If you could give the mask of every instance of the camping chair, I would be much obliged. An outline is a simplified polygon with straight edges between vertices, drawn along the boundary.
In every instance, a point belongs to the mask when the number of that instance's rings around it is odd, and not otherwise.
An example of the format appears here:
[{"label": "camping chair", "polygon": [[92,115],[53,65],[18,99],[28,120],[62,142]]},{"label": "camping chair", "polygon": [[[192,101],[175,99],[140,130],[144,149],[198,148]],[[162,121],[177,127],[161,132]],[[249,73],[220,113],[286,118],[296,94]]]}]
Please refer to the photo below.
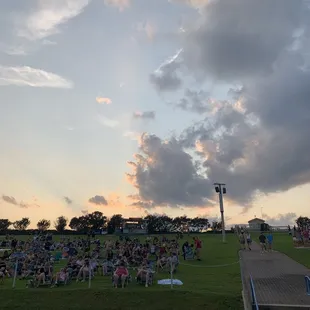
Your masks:
[{"label": "camping chair", "polygon": [[[128,286],[131,281],[132,283],[132,278],[130,274],[129,273],[125,280],[125,287],[127,287]],[[114,286],[114,273],[116,269],[116,267],[114,267],[113,270],[112,275],[111,273],[112,286]],[[121,278],[119,278],[118,281],[117,286],[120,287],[121,287]]]},{"label": "camping chair", "polygon": [[145,272],[144,270],[141,276],[137,277],[137,283],[147,286],[153,285],[155,272],[155,266],[154,261],[151,261],[148,266],[148,267]]}]

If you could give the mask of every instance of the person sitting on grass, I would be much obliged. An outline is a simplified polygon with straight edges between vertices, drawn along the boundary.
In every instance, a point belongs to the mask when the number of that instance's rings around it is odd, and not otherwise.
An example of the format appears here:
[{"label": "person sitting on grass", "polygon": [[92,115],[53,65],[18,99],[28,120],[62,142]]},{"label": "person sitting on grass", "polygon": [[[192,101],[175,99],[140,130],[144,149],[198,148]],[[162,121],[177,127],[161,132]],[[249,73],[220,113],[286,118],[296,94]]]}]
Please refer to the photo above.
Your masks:
[{"label": "person sitting on grass", "polygon": [[167,265],[168,261],[167,257],[164,255],[160,257],[159,255],[159,257],[156,264],[157,266],[157,271],[158,273],[159,269],[163,270]]},{"label": "person sitting on grass", "polygon": [[90,269],[91,269],[89,260],[88,258],[84,260],[84,263],[82,267],[81,267],[77,276],[76,282],[78,282],[81,276],[82,274],[83,276],[82,281],[80,282],[85,282],[87,276],[91,276],[91,274]]},{"label": "person sitting on grass", "polygon": [[137,282],[144,281],[145,281],[145,287],[148,287],[148,285],[150,277],[151,270],[149,266],[148,261],[145,259],[142,264],[138,270],[136,277]]},{"label": "person sitting on grass", "polygon": [[66,285],[69,278],[69,274],[67,270],[65,269],[67,268],[63,268],[59,271],[61,272],[56,273],[55,280],[54,284],[57,285],[60,283],[60,282],[65,284]]},{"label": "person sitting on grass", "polygon": [[1,264],[0,269],[0,283],[3,283],[5,278],[5,276],[10,277],[10,275],[8,271],[6,269],[5,265]]},{"label": "person sitting on grass", "polygon": [[44,268],[42,267],[40,268],[39,268],[36,275],[36,279],[37,287],[41,285],[41,284],[44,285],[46,284],[46,276],[44,270]]},{"label": "person sitting on grass", "polygon": [[124,288],[126,280],[129,275],[129,273],[127,269],[124,264],[121,264],[121,265],[117,267],[114,273],[113,277],[114,287],[117,288],[120,280],[122,288]]}]

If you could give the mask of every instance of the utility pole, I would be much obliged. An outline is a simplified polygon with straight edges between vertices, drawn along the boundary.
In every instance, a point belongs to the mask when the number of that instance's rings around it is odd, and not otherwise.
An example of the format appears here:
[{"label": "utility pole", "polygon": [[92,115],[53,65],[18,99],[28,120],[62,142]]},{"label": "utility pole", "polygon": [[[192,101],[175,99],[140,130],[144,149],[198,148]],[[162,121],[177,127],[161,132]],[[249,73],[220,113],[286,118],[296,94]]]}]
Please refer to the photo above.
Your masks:
[{"label": "utility pole", "polygon": [[219,195],[219,200],[221,216],[222,228],[222,240],[224,244],[226,241],[225,227],[224,212],[223,198],[223,194],[226,194],[226,188],[224,183],[214,183],[216,193],[220,194]]}]

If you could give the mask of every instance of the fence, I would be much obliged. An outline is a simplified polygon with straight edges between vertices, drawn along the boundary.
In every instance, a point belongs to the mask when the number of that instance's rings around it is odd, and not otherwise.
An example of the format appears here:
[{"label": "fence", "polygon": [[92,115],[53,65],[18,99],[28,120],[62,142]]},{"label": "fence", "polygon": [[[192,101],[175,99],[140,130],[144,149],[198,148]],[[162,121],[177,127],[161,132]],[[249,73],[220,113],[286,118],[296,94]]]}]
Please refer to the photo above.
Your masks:
[{"label": "fence", "polygon": [[305,276],[306,288],[307,295],[309,295],[310,297],[310,277],[309,276]]},{"label": "fence", "polygon": [[257,301],[255,289],[254,282],[252,278],[252,276],[250,276],[250,281],[251,291],[252,299],[253,309],[258,310],[259,310],[259,307]]}]

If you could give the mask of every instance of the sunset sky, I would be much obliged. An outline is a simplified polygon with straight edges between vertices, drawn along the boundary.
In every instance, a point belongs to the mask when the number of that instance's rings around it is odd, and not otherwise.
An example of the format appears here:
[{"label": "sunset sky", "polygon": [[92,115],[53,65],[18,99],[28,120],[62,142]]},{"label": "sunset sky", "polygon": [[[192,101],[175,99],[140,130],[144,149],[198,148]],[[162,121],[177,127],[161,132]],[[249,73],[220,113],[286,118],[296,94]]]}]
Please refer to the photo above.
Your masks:
[{"label": "sunset sky", "polygon": [[12,0],[0,2],[0,143],[0,218],[17,219],[30,217],[33,228],[40,218],[54,219],[62,214],[69,218],[98,210],[109,216],[118,212],[126,216],[144,216],[150,212],[171,215],[204,216],[212,220],[219,217],[218,199],[213,186],[214,181],[226,183],[225,212],[228,225],[245,223],[255,216],[262,217],[274,226],[292,224],[298,215],[309,216],[310,180],[310,16],[309,1],[303,0],[84,0]]}]

